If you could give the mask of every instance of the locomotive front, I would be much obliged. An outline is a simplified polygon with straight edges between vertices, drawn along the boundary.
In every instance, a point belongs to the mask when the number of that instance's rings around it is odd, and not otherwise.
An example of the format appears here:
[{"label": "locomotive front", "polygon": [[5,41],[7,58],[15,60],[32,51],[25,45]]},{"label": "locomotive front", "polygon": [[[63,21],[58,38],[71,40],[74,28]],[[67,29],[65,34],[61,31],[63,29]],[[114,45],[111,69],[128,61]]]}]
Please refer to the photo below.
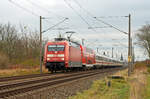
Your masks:
[{"label": "locomotive front", "polygon": [[45,50],[45,58],[44,56],[45,61],[45,65],[48,70],[54,72],[52,71],[56,70],[54,71],[61,70],[65,69],[66,65],[67,65],[65,61],[67,60],[67,51],[65,50],[69,49],[67,47],[67,42],[63,41],[65,42],[60,41],[62,42],[51,42],[47,43]]}]

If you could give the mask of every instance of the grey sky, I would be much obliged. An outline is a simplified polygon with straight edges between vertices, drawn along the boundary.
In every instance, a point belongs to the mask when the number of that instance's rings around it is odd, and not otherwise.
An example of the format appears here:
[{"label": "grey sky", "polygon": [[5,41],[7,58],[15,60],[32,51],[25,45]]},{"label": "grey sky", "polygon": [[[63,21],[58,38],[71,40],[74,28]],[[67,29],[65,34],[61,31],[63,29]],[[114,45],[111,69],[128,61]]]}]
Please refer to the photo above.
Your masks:
[{"label": "grey sky", "polygon": [[[37,15],[41,15],[45,17],[50,17],[50,19],[48,20],[43,20],[43,29],[45,29],[63,20],[63,17],[68,17],[69,19],[57,27],[54,28],[68,28],[70,29],[62,30],[59,32],[64,33],[69,30],[74,30],[72,31],[78,32],[72,36],[78,40],[82,38],[86,39],[85,43],[91,47],[95,49],[99,46],[97,45],[102,45],[102,46],[98,48],[100,49],[102,53],[108,46],[110,51],[112,46],[114,46],[118,43],[118,46],[116,46],[116,52],[124,53],[125,56],[127,56],[127,48],[123,48],[119,47],[120,42],[127,46],[127,36],[113,29],[109,28],[95,28],[96,32],[89,29],[87,28],[89,27],[63,0],[10,0],[29,10],[37,14]],[[145,23],[150,21],[150,12],[149,14],[150,6],[150,0],[77,0],[82,6],[83,8],[87,10],[91,13],[96,17],[109,16],[126,16],[130,13],[132,16],[132,33],[135,34],[140,27],[145,24]],[[0,3],[0,22],[3,23],[7,23],[9,22],[16,25],[18,27],[20,23],[30,28],[39,30],[39,17],[31,14],[9,2],[9,0],[1,0]],[[100,27],[107,26],[97,21],[89,15],[74,2],[74,0],[66,0],[77,12],[79,14],[90,24],[90,26],[96,27]],[[102,20],[106,22],[114,25],[122,30],[126,31],[127,33],[128,25],[128,20],[127,18],[119,17],[115,17],[111,18],[99,18]],[[47,32],[42,36],[47,37],[51,38],[50,39],[57,36],[59,31],[57,30],[52,30]],[[138,59],[143,59],[143,51],[137,47],[136,46],[136,51]],[[42,7],[38,7],[35,5],[38,5]],[[116,39],[117,40],[112,40],[112,39]],[[134,38],[132,39],[135,39],[135,35]],[[97,40],[97,42],[94,41]]]}]

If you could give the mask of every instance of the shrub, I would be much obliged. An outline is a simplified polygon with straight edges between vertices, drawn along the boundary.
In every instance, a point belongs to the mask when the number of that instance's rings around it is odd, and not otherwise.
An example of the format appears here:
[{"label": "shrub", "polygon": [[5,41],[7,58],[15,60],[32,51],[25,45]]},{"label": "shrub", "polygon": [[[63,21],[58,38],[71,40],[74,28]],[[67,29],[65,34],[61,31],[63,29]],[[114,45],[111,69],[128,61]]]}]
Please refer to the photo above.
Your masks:
[{"label": "shrub", "polygon": [[134,64],[135,68],[144,67],[148,66],[147,65],[145,61],[141,61],[137,62]]},{"label": "shrub", "polygon": [[35,67],[41,65],[39,63],[39,59],[37,58],[33,59],[26,59],[20,62],[19,64],[26,67]]},{"label": "shrub", "polygon": [[0,53],[0,69],[4,69],[8,67],[9,62],[9,58],[4,54]]}]

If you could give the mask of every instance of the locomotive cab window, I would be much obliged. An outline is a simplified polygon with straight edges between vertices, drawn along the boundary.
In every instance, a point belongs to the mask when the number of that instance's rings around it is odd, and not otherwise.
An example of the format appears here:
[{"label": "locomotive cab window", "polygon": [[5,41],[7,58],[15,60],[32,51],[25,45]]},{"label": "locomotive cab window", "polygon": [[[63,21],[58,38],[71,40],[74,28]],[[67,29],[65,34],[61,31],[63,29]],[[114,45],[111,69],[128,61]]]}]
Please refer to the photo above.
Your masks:
[{"label": "locomotive cab window", "polygon": [[64,51],[65,46],[63,45],[48,45],[48,51]]}]

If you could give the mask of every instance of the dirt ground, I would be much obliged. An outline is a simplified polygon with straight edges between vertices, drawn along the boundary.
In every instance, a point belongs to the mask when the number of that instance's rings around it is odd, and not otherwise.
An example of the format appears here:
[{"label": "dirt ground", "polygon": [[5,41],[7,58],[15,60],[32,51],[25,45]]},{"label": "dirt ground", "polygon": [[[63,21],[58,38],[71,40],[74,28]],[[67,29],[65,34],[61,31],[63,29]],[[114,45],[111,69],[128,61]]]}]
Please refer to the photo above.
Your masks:
[{"label": "dirt ground", "polygon": [[145,67],[139,67],[141,68],[136,68],[133,73],[129,78],[130,90],[130,98],[128,99],[144,99],[144,95],[146,87],[147,80],[146,82],[147,78],[147,74],[146,76],[147,70],[147,68]]}]

